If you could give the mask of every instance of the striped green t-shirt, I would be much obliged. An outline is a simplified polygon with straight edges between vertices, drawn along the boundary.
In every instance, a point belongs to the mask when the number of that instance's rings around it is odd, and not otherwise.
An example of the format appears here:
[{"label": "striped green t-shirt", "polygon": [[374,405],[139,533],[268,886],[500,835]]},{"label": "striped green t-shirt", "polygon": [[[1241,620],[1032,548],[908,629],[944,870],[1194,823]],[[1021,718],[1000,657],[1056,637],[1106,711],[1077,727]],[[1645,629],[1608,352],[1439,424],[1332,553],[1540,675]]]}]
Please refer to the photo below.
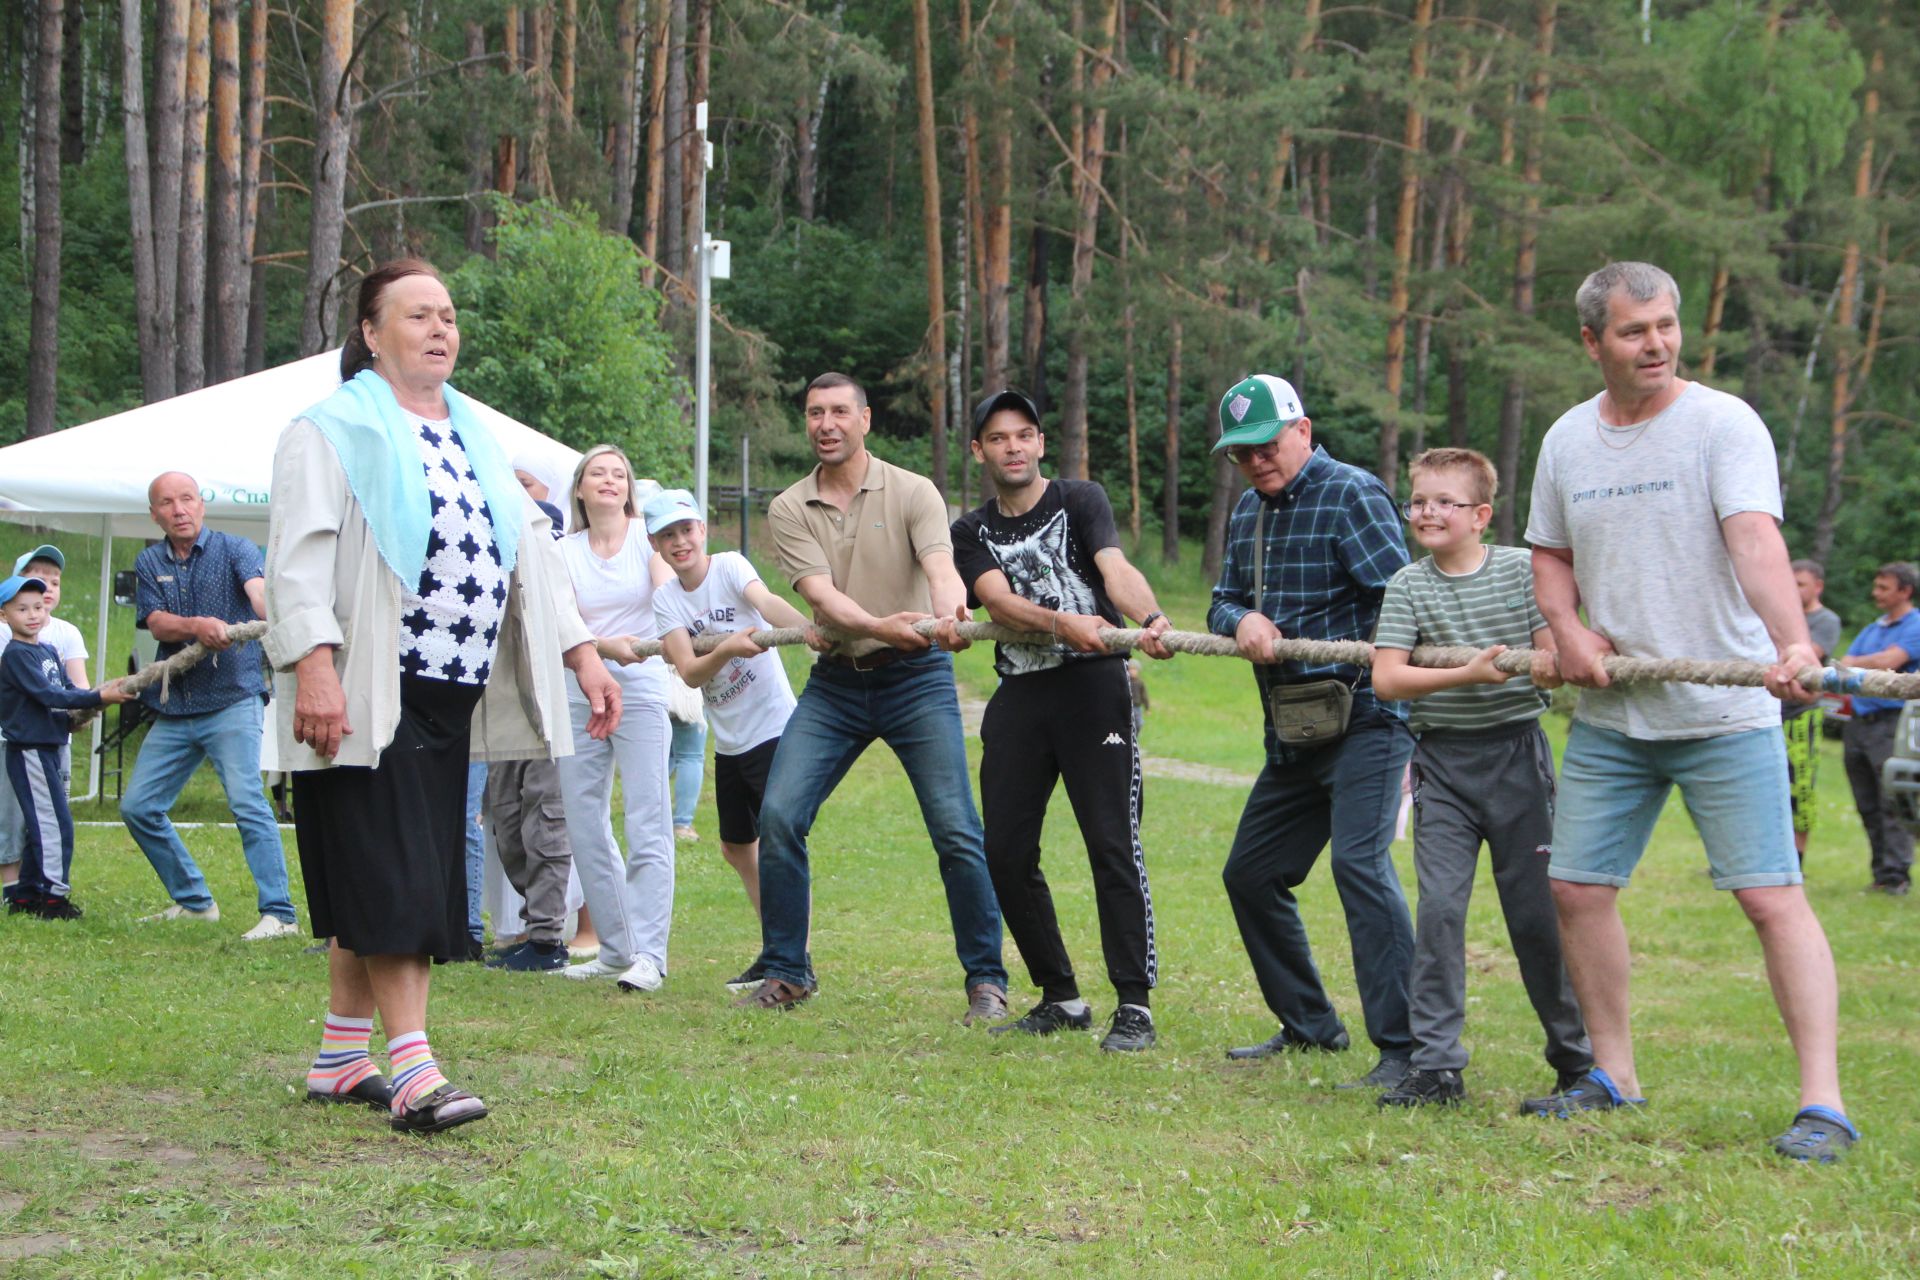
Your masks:
[{"label": "striped green t-shirt", "polygon": [[[1439,570],[1428,556],[1398,571],[1386,587],[1373,644],[1408,651],[1419,645],[1486,647],[1498,643],[1514,648],[1531,647],[1533,632],[1546,626],[1536,604],[1530,554],[1526,549],[1489,545],[1480,567],[1466,574],[1450,575]],[[1549,701],[1547,693],[1534,687],[1523,675],[1500,685],[1476,684],[1443,690],[1410,702],[1410,728],[1417,733],[1429,729],[1480,729],[1537,718]]]}]

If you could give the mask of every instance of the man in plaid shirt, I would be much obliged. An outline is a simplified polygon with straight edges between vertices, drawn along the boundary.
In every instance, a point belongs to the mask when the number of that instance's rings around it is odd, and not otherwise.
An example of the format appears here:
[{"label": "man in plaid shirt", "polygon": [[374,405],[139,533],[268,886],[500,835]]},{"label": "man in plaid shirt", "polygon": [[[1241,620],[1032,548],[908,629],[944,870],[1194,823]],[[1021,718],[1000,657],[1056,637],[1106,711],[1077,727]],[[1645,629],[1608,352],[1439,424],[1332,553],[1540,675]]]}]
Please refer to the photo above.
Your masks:
[{"label": "man in plaid shirt", "polygon": [[[1345,1051],[1351,1041],[1322,984],[1293,893],[1331,840],[1333,877],[1345,912],[1367,1032],[1381,1058],[1365,1078],[1340,1087],[1392,1088],[1407,1071],[1411,1051],[1407,981],[1415,942],[1410,916],[1389,852],[1412,740],[1398,705],[1374,698],[1367,667],[1274,662],[1271,645],[1281,637],[1327,640],[1370,640],[1387,581],[1408,562],[1402,526],[1387,487],[1371,473],[1336,460],[1312,442],[1311,427],[1292,385],[1264,373],[1247,378],[1222,396],[1219,443],[1248,483],[1230,518],[1225,558],[1208,619],[1211,632],[1232,637],[1254,667],[1263,707],[1267,761],[1248,798],[1222,875],[1265,1002],[1282,1023],[1279,1032],[1261,1044],[1228,1050],[1230,1059],[1256,1059],[1291,1050]],[[1274,687],[1333,679],[1352,688],[1352,709],[1346,734],[1323,744],[1289,745],[1277,739],[1266,694]],[[1264,599],[1255,600],[1257,557],[1263,558]]]}]

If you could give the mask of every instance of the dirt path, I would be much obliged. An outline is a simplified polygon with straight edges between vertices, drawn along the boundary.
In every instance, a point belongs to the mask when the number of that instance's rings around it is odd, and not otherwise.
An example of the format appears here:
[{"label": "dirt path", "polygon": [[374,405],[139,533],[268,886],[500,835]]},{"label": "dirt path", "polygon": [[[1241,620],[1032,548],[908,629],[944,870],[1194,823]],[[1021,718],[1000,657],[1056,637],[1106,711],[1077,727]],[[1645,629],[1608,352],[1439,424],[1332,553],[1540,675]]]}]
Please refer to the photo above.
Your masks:
[{"label": "dirt path", "polygon": [[[1239,788],[1249,788],[1255,780],[1254,775],[1178,759],[1143,755],[1141,760],[1144,776],[1214,784]],[[969,735],[978,736],[986,706],[985,700],[970,696],[963,691],[960,696],[960,707],[964,726]]]}]

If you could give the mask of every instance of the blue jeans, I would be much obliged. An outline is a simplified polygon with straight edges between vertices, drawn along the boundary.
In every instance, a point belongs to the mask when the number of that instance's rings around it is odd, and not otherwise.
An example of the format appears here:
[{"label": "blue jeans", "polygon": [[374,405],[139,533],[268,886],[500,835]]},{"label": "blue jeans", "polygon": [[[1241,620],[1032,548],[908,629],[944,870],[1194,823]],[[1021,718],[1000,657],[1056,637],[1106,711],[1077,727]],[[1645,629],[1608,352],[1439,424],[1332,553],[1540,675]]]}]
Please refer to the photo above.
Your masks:
[{"label": "blue jeans", "polygon": [[482,893],[484,865],[484,840],[480,819],[484,803],[488,768],[486,762],[470,762],[467,775],[465,860],[469,934],[475,943],[483,943]]},{"label": "blue jeans", "polygon": [[830,662],[816,663],[785,729],[768,778],[761,809],[760,874],[764,973],[796,986],[808,985],[807,943],[811,897],[807,837],[820,807],[869,744],[878,739],[894,751],[914,788],[944,882],[956,949],[968,987],[983,983],[1005,990],[1008,978],[1001,957],[1001,920],[984,853],[982,824],[975,808],[950,655],[934,649],[864,673]]},{"label": "blue jeans", "polygon": [[690,827],[693,822],[703,781],[707,728],[704,721],[686,725],[675,720],[672,724],[672,733],[669,766],[673,800],[673,822],[675,827]]},{"label": "blue jeans", "polygon": [[1414,743],[1404,722],[1379,710],[1369,697],[1355,702],[1349,733],[1336,743],[1318,748],[1293,748],[1286,764],[1269,760],[1252,786],[1222,875],[1242,938],[1268,1006],[1293,1036],[1325,1045],[1344,1030],[1324,988],[1293,893],[1329,845],[1332,875],[1345,915],[1359,995],[1369,1037],[1384,1058],[1411,1056],[1409,977],[1415,942],[1410,913],[1390,855],[1404,772]]},{"label": "blue jeans", "polygon": [[214,900],[202,874],[167,815],[203,758],[213,764],[240,833],[245,859],[256,883],[259,912],[292,924],[295,920],[280,833],[264,792],[260,766],[261,731],[264,705],[258,697],[247,697],[229,707],[196,716],[157,716],[143,741],[121,808],[121,818],[155,870],[173,901],[192,910],[206,910]]}]

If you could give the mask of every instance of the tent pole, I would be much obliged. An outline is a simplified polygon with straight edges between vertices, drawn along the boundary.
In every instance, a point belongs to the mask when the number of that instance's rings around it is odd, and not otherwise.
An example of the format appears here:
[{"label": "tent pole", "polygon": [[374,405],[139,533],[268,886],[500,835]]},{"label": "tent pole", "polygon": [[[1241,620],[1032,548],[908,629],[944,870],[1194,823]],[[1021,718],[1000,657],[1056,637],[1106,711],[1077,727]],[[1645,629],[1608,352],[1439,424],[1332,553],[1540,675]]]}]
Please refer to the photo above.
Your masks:
[{"label": "tent pole", "polygon": [[[99,687],[106,680],[108,620],[112,599],[111,549],[113,539],[111,514],[102,517],[101,569],[95,653],[95,688]],[[89,788],[82,800],[92,800],[102,795],[104,759],[101,749],[104,731],[105,715],[94,717],[92,727],[89,778]]]}]

